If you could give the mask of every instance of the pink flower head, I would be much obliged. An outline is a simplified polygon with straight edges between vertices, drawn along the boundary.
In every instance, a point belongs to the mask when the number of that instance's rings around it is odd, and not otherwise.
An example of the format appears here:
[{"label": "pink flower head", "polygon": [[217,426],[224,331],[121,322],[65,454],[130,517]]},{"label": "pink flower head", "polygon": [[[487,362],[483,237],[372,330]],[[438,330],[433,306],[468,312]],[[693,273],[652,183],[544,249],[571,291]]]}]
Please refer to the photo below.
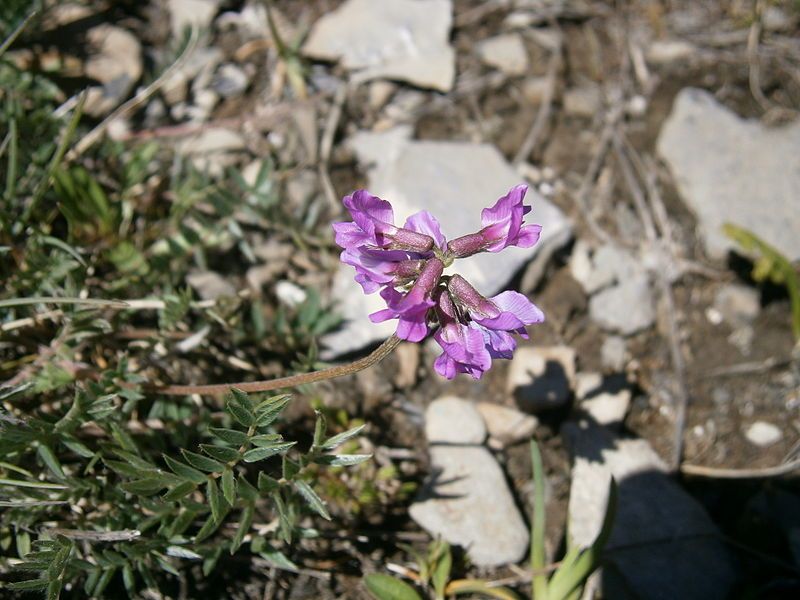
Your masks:
[{"label": "pink flower head", "polygon": [[412,342],[422,341],[434,329],[434,338],[443,350],[434,363],[435,371],[450,380],[458,373],[466,373],[477,379],[490,368],[494,358],[511,358],[516,347],[515,333],[527,338],[525,326],[544,321],[544,314],[523,295],[514,291],[506,291],[490,298],[484,297],[460,275],[444,276],[444,268],[456,260],[482,251],[497,252],[509,246],[530,247],[538,241],[541,226],[523,224],[524,217],[532,208],[523,204],[527,187],[520,184],[480,214],[483,227],[480,231],[447,242],[435,217],[425,210],[408,217],[402,228],[395,226],[392,206],[387,202],[361,189],[343,200],[354,221],[334,224],[336,242],[343,248],[340,260],[356,269],[356,280],[368,294],[378,291],[388,307],[369,315],[374,323],[398,319],[397,337]]}]

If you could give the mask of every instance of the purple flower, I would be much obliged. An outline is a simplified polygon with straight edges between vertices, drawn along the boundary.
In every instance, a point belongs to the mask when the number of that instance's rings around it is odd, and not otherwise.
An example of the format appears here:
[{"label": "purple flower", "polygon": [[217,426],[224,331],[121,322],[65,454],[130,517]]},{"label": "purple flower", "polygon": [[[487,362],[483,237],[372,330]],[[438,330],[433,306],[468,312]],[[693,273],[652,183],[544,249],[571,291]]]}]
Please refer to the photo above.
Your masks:
[{"label": "purple flower", "polygon": [[523,295],[514,291],[506,291],[490,298],[484,297],[460,275],[444,276],[444,269],[458,259],[483,251],[497,252],[509,246],[530,247],[538,241],[541,226],[523,224],[524,216],[532,209],[522,203],[528,187],[520,184],[481,213],[482,230],[447,242],[435,217],[425,210],[408,217],[402,228],[394,225],[394,213],[389,203],[360,189],[343,200],[354,221],[334,224],[336,242],[343,248],[340,260],[356,269],[356,280],[367,294],[379,291],[387,307],[370,315],[372,322],[398,319],[396,334],[399,338],[413,342],[420,342],[434,329],[434,338],[443,350],[434,363],[435,371],[450,380],[458,373],[466,373],[477,379],[490,368],[494,358],[511,358],[516,347],[515,333],[527,338],[525,326],[544,321],[544,314]]},{"label": "purple flower", "polygon": [[491,358],[511,358],[516,347],[516,342],[509,332],[517,333],[527,339],[525,326],[544,321],[544,314],[522,294],[512,291],[506,291],[488,299],[480,295],[468,282],[457,274],[450,278],[446,289],[439,294],[437,305],[437,311],[441,327],[434,336],[444,351],[434,364],[435,370],[450,380],[459,372],[469,373],[473,378],[479,378],[491,365]]},{"label": "purple flower", "polygon": [[402,339],[414,342],[422,341],[429,333],[427,322],[427,314],[430,308],[435,304],[432,295],[438,284],[444,268],[443,262],[436,258],[432,258],[425,263],[417,279],[407,293],[403,294],[391,287],[387,287],[380,293],[387,303],[387,308],[370,315],[370,319],[374,322],[380,322],[395,318],[399,320],[396,335]]},{"label": "purple flower", "polygon": [[484,209],[481,214],[481,220],[483,227],[479,232],[466,235],[451,241],[448,245],[448,249],[455,257],[462,258],[483,251],[498,252],[509,246],[516,246],[524,248],[531,247],[538,241],[542,226],[535,224],[523,225],[524,215],[531,211],[531,207],[523,204],[524,197],[527,191],[527,185],[518,185],[511,189],[508,194],[500,198],[492,207]]},{"label": "purple flower", "polygon": [[352,249],[366,247],[373,249],[396,250],[425,253],[429,252],[435,243],[431,236],[405,228],[398,228],[393,223],[394,219],[392,207],[388,202],[370,194],[364,190],[359,190],[344,198],[343,202],[353,218],[353,222],[334,223],[335,239],[337,244],[346,249]]}]

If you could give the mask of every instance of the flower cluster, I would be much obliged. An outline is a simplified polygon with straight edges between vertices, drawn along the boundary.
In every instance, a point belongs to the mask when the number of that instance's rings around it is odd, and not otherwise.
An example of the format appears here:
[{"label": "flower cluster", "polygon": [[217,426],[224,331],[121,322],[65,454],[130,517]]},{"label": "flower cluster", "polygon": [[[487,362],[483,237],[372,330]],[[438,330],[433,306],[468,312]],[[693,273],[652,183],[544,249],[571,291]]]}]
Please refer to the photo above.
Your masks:
[{"label": "flower cluster", "polygon": [[493,358],[510,358],[517,345],[512,332],[527,338],[525,326],[544,321],[544,314],[523,295],[514,291],[506,291],[489,298],[484,297],[460,275],[444,275],[444,269],[460,258],[468,257],[480,252],[498,252],[509,246],[531,247],[539,240],[541,225],[523,223],[524,217],[532,208],[523,204],[527,187],[519,184],[481,213],[481,230],[449,241],[442,234],[439,222],[427,211],[421,211],[408,218],[402,228],[394,225],[394,216],[391,204],[360,189],[343,200],[354,221],[333,224],[336,243],[343,248],[340,260],[356,269],[356,280],[367,294],[378,291],[388,307],[369,316],[374,323],[398,318],[397,337],[413,342],[420,342],[432,331],[443,352],[433,364],[437,372],[450,380],[458,373],[467,373],[476,379],[489,369]]}]

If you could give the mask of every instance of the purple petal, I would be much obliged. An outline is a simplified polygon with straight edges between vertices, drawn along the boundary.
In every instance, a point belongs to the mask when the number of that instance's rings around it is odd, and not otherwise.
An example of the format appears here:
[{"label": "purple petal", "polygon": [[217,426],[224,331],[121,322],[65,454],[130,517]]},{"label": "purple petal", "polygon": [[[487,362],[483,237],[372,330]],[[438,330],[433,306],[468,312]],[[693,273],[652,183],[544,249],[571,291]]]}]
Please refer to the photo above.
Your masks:
[{"label": "purple petal", "polygon": [[477,323],[489,329],[508,331],[518,330],[528,325],[544,321],[544,315],[541,310],[532,303],[524,295],[514,291],[506,291],[489,299],[501,310],[500,315],[492,318],[481,318],[473,317]]},{"label": "purple petal", "polygon": [[494,331],[487,329],[483,330],[486,346],[492,358],[496,358],[511,359],[516,348],[517,344],[512,335],[504,331]]},{"label": "purple petal", "polygon": [[390,224],[394,223],[393,209],[390,203],[375,196],[364,190],[357,190],[350,196],[343,198],[343,204],[347,207],[355,221],[367,231],[365,218],[371,221],[377,221]]},{"label": "purple petal", "polygon": [[404,228],[420,233],[425,234],[433,238],[437,246],[443,250],[446,248],[446,239],[441,230],[440,222],[429,212],[424,210],[411,215],[404,224]]},{"label": "purple petal", "polygon": [[528,188],[527,185],[522,184],[514,187],[504,196],[498,199],[493,206],[482,210],[481,215],[481,221],[484,228],[494,224],[508,221],[513,213],[517,208],[521,209],[523,200]]},{"label": "purple petal", "polygon": [[540,237],[542,226],[538,224],[530,224],[521,228],[515,245],[522,248],[526,248],[534,246],[538,241]]}]

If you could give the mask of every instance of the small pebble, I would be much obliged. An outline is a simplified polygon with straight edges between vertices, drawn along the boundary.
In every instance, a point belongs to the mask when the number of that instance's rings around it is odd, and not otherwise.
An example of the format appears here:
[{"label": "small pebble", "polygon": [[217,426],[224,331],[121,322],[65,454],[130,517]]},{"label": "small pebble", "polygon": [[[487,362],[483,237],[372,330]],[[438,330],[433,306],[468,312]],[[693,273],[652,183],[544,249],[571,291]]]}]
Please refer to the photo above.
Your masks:
[{"label": "small pebble", "polygon": [[761,447],[766,447],[774,444],[782,439],[782,433],[780,429],[773,424],[763,421],[755,421],[747,430],[745,435],[748,440],[755,445]]}]

